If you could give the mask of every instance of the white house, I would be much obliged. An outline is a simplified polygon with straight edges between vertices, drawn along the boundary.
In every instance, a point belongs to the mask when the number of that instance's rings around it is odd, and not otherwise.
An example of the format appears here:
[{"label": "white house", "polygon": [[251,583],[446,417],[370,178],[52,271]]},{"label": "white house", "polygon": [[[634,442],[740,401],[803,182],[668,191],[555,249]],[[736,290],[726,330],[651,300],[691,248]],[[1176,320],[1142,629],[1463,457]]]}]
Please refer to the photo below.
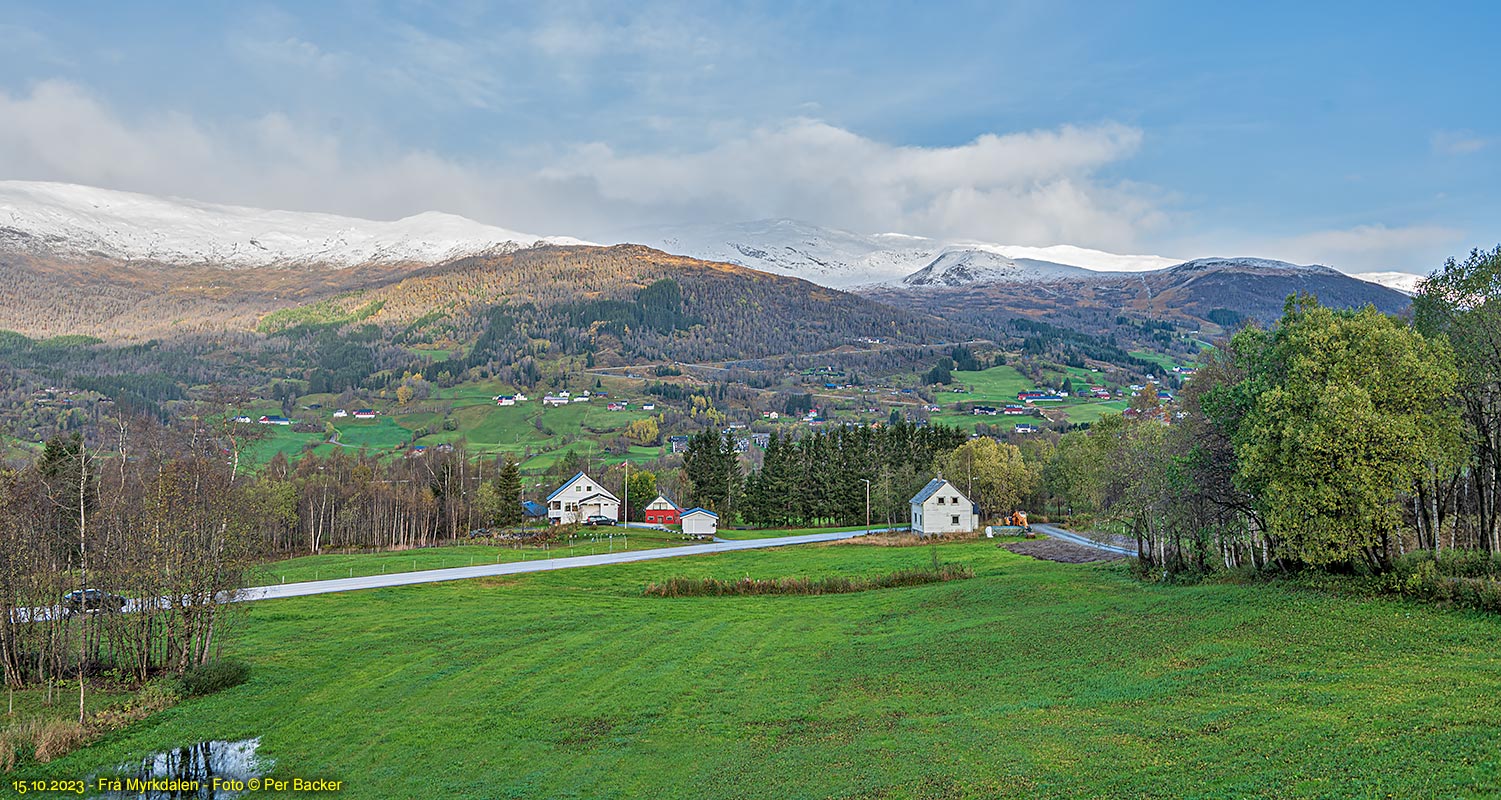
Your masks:
[{"label": "white house", "polygon": [[550,522],[555,525],[580,523],[592,516],[604,516],[614,520],[619,520],[620,502],[618,498],[583,472],[579,472],[547,497],[548,517]]},{"label": "white house", "polygon": [[335,418],[344,418],[348,417],[348,412],[344,409],[339,409],[334,411],[332,415]]},{"label": "white house", "polygon": [[495,398],[495,400],[498,406],[512,406],[516,405],[516,399],[514,395],[500,395]]},{"label": "white house", "polygon": [[702,508],[696,507],[680,514],[680,521],[684,535],[698,538],[712,538],[717,534],[718,516],[713,512]]},{"label": "white house", "polygon": [[977,529],[978,517],[974,504],[947,480],[937,477],[929,482],[920,492],[911,499],[911,530],[921,536],[971,531]]}]

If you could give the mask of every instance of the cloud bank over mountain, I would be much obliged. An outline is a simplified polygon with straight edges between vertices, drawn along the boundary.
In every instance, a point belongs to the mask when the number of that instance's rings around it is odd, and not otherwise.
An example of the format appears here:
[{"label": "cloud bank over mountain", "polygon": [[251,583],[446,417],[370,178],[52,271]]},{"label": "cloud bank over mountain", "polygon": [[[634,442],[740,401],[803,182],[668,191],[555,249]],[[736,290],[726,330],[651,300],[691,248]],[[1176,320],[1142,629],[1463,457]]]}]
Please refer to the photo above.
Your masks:
[{"label": "cloud bank over mountain", "polygon": [[[608,240],[647,226],[706,224],[787,217],[850,230],[1043,246],[1063,243],[1118,252],[1162,251],[1218,252],[1210,243],[1174,248],[1172,194],[1162,188],[1108,177],[1111,168],[1133,157],[1145,141],[1142,129],[1114,123],[982,135],[955,146],[896,146],[810,117],[734,132],[708,146],[645,152],[600,142],[545,146],[488,160],[461,160],[428,150],[401,147],[373,129],[336,130],[276,113],[212,123],[186,113],[128,114],[112,107],[77,83],[50,79],[19,93],[0,93],[0,177],[55,180],[219,202],[394,219],[435,209],[534,232]],[[1404,261],[1459,239],[1461,232],[1436,226],[1362,227],[1235,243],[1233,249],[1306,262],[1333,263],[1348,270],[1410,268]]]}]

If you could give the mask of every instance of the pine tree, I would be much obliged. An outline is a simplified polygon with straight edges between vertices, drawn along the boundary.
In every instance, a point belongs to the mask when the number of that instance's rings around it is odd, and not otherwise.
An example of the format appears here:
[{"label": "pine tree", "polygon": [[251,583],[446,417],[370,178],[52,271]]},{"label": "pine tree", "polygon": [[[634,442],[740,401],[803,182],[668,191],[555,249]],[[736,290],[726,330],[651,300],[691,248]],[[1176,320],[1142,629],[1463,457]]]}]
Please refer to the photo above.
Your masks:
[{"label": "pine tree", "polygon": [[520,524],[524,516],[520,504],[521,486],[519,464],[507,454],[495,482],[500,501],[496,516],[496,523],[503,526]]}]

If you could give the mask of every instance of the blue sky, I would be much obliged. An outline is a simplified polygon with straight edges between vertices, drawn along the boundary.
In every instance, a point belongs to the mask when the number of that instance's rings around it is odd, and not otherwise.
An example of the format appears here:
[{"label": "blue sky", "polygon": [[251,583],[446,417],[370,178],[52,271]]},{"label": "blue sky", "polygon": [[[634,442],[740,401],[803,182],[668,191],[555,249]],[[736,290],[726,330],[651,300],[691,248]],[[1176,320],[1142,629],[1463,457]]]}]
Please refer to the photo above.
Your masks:
[{"label": "blue sky", "polygon": [[1488,51],[1501,21],[1496,4],[1184,3],[715,4],[625,3],[0,4],[0,178],[63,180],[215,201],[393,218],[436,208],[523,231],[609,240],[641,227],[787,216],[863,232],[889,231],[1016,244],[1068,244],[1176,256],[1253,254],[1362,270],[1430,270],[1448,256],[1501,241],[1501,71]]}]

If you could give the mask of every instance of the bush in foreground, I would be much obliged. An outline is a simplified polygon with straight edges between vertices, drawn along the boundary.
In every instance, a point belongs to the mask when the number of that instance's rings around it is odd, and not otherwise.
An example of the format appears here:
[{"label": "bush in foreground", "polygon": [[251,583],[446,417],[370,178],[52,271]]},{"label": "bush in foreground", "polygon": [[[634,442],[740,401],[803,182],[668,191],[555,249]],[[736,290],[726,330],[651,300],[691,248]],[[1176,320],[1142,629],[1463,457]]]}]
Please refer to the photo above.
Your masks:
[{"label": "bush in foreground", "polygon": [[833,576],[815,579],[802,577],[763,579],[744,578],[729,581],[713,578],[695,578],[679,577],[669,578],[664,583],[649,583],[644,592],[647,596],[676,597],[779,595],[816,595],[849,593],[877,589],[919,585],[971,578],[975,574],[969,566],[954,564],[943,564],[935,568],[920,568],[901,570],[883,576],[867,577]]},{"label": "bush in foreground", "polygon": [[196,697],[206,695],[244,683],[249,677],[250,666],[244,662],[226,659],[210,662],[190,668],[181,677],[181,695],[188,697]]}]

